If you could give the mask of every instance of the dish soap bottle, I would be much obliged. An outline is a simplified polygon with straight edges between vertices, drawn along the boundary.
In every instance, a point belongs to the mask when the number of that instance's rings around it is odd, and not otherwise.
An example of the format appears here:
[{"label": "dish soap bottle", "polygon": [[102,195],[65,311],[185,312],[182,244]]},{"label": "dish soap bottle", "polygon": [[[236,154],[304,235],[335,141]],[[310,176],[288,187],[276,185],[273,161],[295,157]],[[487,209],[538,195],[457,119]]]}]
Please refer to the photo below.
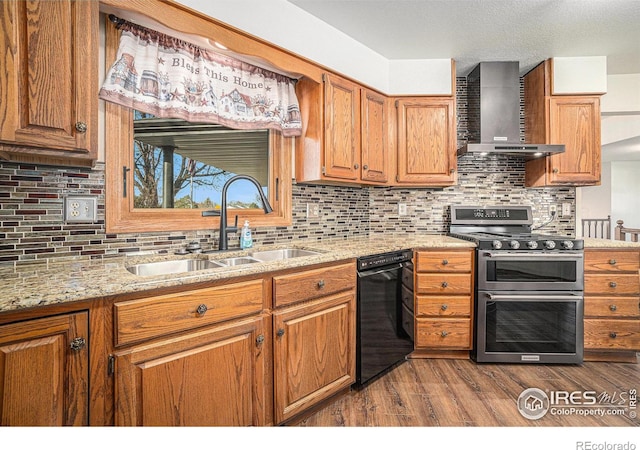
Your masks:
[{"label": "dish soap bottle", "polygon": [[249,221],[245,220],[244,224],[241,231],[240,241],[240,245],[241,249],[245,249],[253,247],[252,246],[252,237],[251,230],[249,226]]}]

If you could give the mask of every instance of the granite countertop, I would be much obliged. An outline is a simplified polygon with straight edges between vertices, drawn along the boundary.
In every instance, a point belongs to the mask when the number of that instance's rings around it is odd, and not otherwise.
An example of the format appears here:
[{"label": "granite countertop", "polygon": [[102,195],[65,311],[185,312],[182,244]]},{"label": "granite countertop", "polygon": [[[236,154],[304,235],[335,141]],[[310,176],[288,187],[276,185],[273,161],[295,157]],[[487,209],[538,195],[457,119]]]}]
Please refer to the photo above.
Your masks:
[{"label": "granite countertop", "polygon": [[[283,260],[209,269],[169,275],[141,276],[131,273],[125,268],[138,263],[191,258],[216,259],[245,255],[248,251],[183,255],[131,255],[110,259],[91,261],[75,261],[53,262],[0,269],[0,289],[2,293],[0,300],[0,313],[27,308],[100,298],[107,296],[152,290],[161,288],[254,275],[287,269],[356,258],[363,256],[405,249],[454,248],[472,248],[476,244],[444,235],[422,235],[416,234],[390,235],[386,234],[361,238],[314,241],[296,240],[289,244],[254,247],[252,251],[282,248],[304,248],[322,252],[318,255]],[[640,248],[640,243],[588,238],[584,238],[585,248]]]},{"label": "granite countertop", "polygon": [[640,242],[635,242],[614,240],[591,238],[584,238],[584,247],[597,249],[598,248],[640,248]]},{"label": "granite countertop", "polygon": [[196,258],[216,259],[244,255],[248,251],[184,255],[136,255],[104,260],[38,264],[0,269],[0,289],[2,293],[0,300],[0,313],[27,308],[71,302],[155,289],[271,272],[286,269],[349,259],[397,250],[444,247],[451,248],[467,248],[474,247],[473,243],[442,235],[408,235],[392,236],[385,235],[343,240],[302,241],[298,240],[288,244],[255,247],[251,251],[281,248],[304,248],[320,251],[321,255],[227,267],[215,268],[177,274],[153,276],[141,276],[130,273],[126,267],[140,263],[168,260]]}]

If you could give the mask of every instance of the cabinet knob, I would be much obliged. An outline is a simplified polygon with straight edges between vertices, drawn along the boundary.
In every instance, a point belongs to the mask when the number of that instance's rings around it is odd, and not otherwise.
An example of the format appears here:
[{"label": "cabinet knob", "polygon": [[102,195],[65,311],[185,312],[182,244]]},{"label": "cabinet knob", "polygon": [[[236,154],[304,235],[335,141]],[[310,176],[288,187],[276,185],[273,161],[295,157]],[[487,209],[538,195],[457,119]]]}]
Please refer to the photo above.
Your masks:
[{"label": "cabinet knob", "polygon": [[555,175],[556,174],[559,172],[559,169],[557,168],[553,168],[552,171]]},{"label": "cabinet knob", "polygon": [[441,337],[443,337],[443,338],[448,336],[448,332],[446,331],[442,331],[441,333]]},{"label": "cabinet knob", "polygon": [[359,164],[355,164],[354,167],[354,169],[359,169]]},{"label": "cabinet knob", "polygon": [[612,282],[609,283],[610,287],[613,288],[617,287],[617,283],[612,281]]},{"label": "cabinet knob", "polygon": [[85,133],[87,130],[87,124],[84,122],[78,121],[80,122],[76,122],[75,127],[76,131],[80,133]]},{"label": "cabinet knob", "polygon": [[448,282],[444,281],[441,284],[442,287],[444,288],[448,287]]},{"label": "cabinet knob", "polygon": [[323,289],[325,285],[325,282],[322,278],[321,280],[319,280],[317,284],[318,288],[319,289]]},{"label": "cabinet knob", "polygon": [[363,165],[363,169],[366,170],[368,170],[368,165]]},{"label": "cabinet knob", "polygon": [[71,341],[70,345],[70,349],[74,351],[78,351],[85,347],[86,343],[86,342],[85,338],[81,337],[76,337]]},{"label": "cabinet knob", "polygon": [[197,314],[201,316],[203,315],[207,312],[208,308],[205,304],[201,304],[197,307],[196,312]]},{"label": "cabinet knob", "polygon": [[609,306],[609,308],[611,311],[615,311],[617,310],[617,306],[614,304],[613,304]]},{"label": "cabinet knob", "polygon": [[259,346],[264,342],[265,338],[263,334],[260,334],[256,339],[256,345]]},{"label": "cabinet knob", "polygon": [[448,309],[448,305],[447,304],[443,304],[441,307],[442,312],[443,311],[446,311]]},{"label": "cabinet knob", "polygon": [[442,261],[442,265],[448,265],[448,261],[449,260],[445,259]]},{"label": "cabinet knob", "polygon": [[610,265],[614,265],[618,262],[614,259],[611,259],[609,262]]},{"label": "cabinet knob", "polygon": [[450,175],[451,174],[455,173],[455,169],[453,168],[452,167],[449,171]]},{"label": "cabinet knob", "polygon": [[285,330],[281,328],[279,330],[278,328],[276,335],[277,333],[277,337],[281,337],[285,334]]},{"label": "cabinet knob", "polygon": [[615,332],[610,332],[609,336],[612,338],[616,338],[617,337],[617,333]]}]

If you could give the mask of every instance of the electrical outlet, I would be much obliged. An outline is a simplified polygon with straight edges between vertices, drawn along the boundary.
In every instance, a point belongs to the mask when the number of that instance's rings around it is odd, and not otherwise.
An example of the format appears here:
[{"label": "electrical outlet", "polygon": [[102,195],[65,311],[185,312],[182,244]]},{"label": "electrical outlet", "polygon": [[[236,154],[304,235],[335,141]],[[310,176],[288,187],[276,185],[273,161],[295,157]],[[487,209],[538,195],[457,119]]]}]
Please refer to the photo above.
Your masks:
[{"label": "electrical outlet", "polygon": [[571,203],[562,203],[562,217],[570,217],[571,215]]},{"label": "electrical outlet", "polygon": [[316,203],[307,203],[307,218],[319,218],[320,214],[319,209],[319,205]]},{"label": "electrical outlet", "polygon": [[398,206],[398,215],[399,215],[403,216],[407,214],[407,205],[404,203],[399,203]]},{"label": "electrical outlet", "polygon": [[549,206],[549,212],[550,214],[554,214],[557,213],[557,205],[554,204]]},{"label": "electrical outlet", "polygon": [[93,222],[97,221],[97,199],[94,197],[66,197],[64,205],[65,207],[64,215],[65,221],[69,223],[78,222],[82,223]]}]

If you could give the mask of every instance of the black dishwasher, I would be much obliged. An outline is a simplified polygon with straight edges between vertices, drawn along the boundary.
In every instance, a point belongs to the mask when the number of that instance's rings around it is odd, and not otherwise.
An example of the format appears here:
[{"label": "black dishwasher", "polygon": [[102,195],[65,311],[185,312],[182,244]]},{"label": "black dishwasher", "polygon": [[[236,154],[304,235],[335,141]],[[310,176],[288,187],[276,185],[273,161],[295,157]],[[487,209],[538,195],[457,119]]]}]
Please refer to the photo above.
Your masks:
[{"label": "black dishwasher", "polygon": [[356,384],[361,386],[405,358],[413,349],[413,339],[403,328],[402,274],[411,268],[412,250],[402,250],[362,257],[357,260],[358,280],[357,311]]}]

